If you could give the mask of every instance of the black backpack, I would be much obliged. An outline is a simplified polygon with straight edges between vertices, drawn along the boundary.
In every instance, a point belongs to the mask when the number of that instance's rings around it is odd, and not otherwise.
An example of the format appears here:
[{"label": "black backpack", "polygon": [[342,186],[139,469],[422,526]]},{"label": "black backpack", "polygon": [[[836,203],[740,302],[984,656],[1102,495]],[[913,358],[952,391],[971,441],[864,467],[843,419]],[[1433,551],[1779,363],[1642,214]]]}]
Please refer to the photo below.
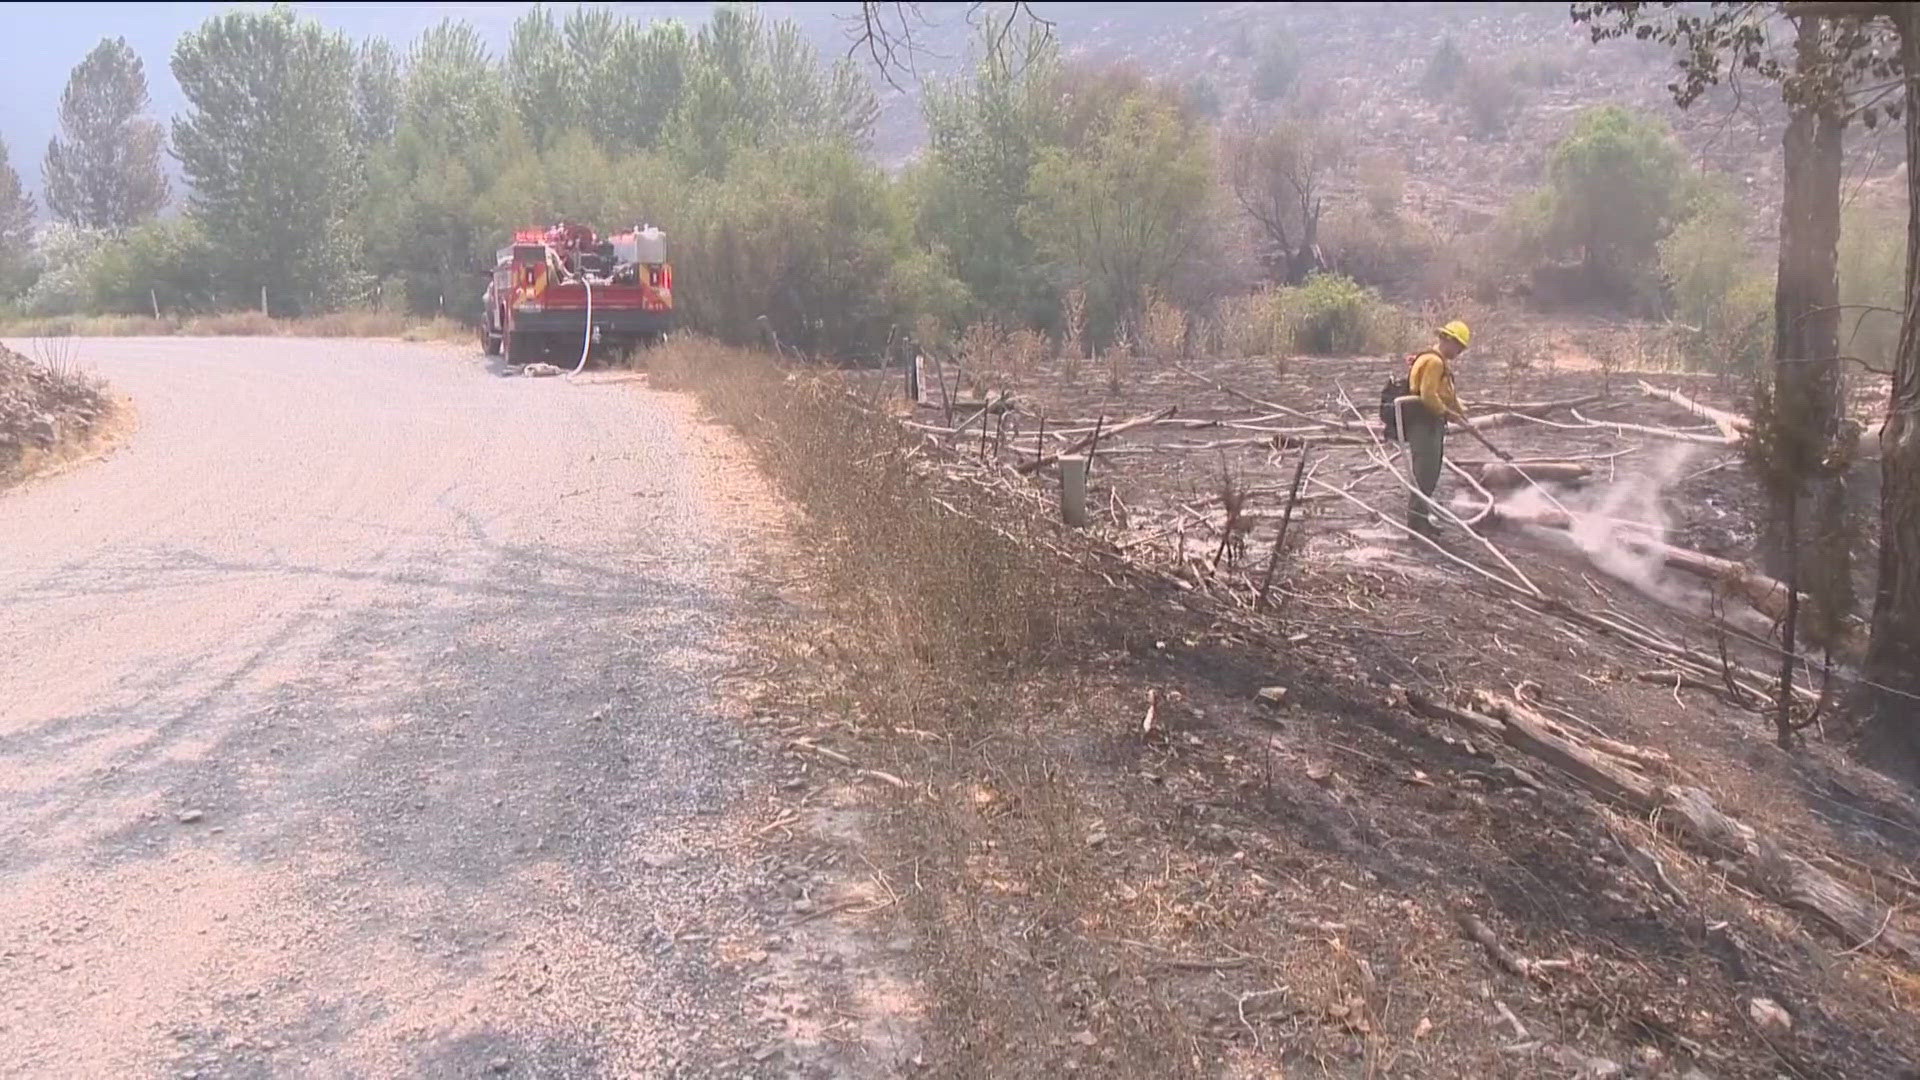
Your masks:
[{"label": "black backpack", "polygon": [[1403,436],[1399,423],[1399,410],[1395,406],[1396,399],[1411,395],[1410,373],[1413,360],[1417,359],[1418,353],[1406,359],[1407,373],[1395,378],[1389,377],[1380,394],[1379,417],[1384,429],[1385,438],[1389,441],[1400,441]]}]

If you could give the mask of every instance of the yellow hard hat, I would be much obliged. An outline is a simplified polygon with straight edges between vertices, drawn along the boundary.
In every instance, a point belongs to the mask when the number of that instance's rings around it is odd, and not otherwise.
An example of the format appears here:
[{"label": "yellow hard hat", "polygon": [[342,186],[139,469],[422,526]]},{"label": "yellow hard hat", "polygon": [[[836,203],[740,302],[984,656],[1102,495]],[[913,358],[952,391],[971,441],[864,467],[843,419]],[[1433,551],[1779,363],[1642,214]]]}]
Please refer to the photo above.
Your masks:
[{"label": "yellow hard hat", "polygon": [[1467,324],[1459,320],[1454,320],[1439,328],[1438,333],[1453,340],[1463,348],[1469,347],[1471,335]]}]

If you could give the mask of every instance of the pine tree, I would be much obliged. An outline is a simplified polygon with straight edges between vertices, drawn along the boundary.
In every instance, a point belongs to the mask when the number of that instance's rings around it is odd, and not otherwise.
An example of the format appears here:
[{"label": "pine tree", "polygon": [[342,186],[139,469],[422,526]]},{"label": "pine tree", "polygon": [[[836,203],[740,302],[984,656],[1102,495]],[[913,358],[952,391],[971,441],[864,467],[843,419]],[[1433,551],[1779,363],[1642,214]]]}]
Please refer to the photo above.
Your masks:
[{"label": "pine tree", "polygon": [[62,134],[50,140],[44,163],[47,202],[52,213],[61,220],[81,227],[120,231],[153,217],[168,201],[168,182],[161,168],[162,130],[158,122],[143,114],[150,102],[143,63],[122,38],[103,39],[72,72],[62,97],[59,111]]},{"label": "pine tree", "polygon": [[25,284],[26,257],[30,247],[35,215],[34,198],[23,188],[17,171],[11,166],[5,142],[0,139],[0,298],[14,296]]}]

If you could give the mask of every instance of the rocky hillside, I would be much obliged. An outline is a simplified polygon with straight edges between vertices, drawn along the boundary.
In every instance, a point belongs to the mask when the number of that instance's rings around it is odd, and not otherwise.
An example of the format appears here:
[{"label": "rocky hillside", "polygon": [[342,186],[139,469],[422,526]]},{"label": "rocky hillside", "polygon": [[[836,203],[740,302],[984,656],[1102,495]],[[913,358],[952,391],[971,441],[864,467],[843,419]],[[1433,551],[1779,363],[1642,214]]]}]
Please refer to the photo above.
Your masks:
[{"label": "rocky hillside", "polygon": [[[1277,36],[1289,37],[1299,59],[1296,89],[1319,115],[1339,117],[1361,154],[1387,158],[1407,171],[1409,207],[1448,231],[1473,232],[1541,177],[1548,151],[1585,106],[1617,101],[1664,117],[1701,167],[1723,173],[1753,206],[1753,238],[1765,244],[1774,234],[1780,183],[1778,139],[1783,116],[1776,88],[1761,84],[1720,88],[1684,112],[1673,105],[1666,86],[1674,75],[1668,50],[1632,41],[1591,42],[1586,28],[1572,23],[1566,3],[1034,4],[1069,55],[1092,62],[1119,62],[1190,86],[1216,104],[1223,125],[1254,123],[1280,106],[1256,92],[1261,60]],[[917,152],[925,135],[919,116],[919,83],[961,71],[970,30],[967,4],[928,4],[925,24],[916,26],[919,68],[888,93],[875,149],[888,161],[901,162]],[[1497,75],[1512,93],[1507,122],[1484,131],[1457,95],[1426,86],[1427,69],[1448,42],[1465,62]],[[1852,133],[1848,178],[1855,182],[1891,177],[1905,158],[1900,137],[1885,130]],[[769,5],[770,11],[802,21],[824,49],[846,50],[848,25],[829,13],[799,5]]]},{"label": "rocky hillside", "polygon": [[34,456],[83,440],[93,433],[109,412],[111,402],[98,382],[80,375],[65,360],[50,358],[50,363],[36,362],[0,344],[0,484],[16,479]]}]

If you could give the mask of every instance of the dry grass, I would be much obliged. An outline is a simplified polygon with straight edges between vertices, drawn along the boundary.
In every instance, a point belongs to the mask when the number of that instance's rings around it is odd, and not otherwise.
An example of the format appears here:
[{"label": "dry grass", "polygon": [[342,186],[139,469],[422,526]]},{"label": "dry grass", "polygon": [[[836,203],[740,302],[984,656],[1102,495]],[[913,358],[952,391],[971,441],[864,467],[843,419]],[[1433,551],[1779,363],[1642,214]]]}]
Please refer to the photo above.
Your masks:
[{"label": "dry grass", "polygon": [[1218,319],[1220,342],[1224,355],[1240,358],[1247,358],[1274,355],[1282,351],[1291,337],[1291,328],[1284,323],[1282,310],[1269,290],[1229,298],[1220,304]]},{"label": "dry grass", "polygon": [[1185,310],[1161,297],[1150,293],[1146,299],[1141,330],[1142,341],[1149,355],[1157,359],[1175,359],[1185,356],[1189,327],[1189,317]]},{"label": "dry grass", "polygon": [[[866,850],[926,952],[923,976],[933,999],[932,1074],[976,1076],[1534,1076],[1559,1075],[1569,1047],[1654,1075],[1681,1076],[1708,1051],[1715,1076],[1901,1075],[1885,1065],[1910,1049],[1911,972],[1838,947],[1768,903],[1733,892],[1710,861],[1669,846],[1657,850],[1689,900],[1677,905],[1611,854],[1610,820],[1588,802],[1500,780],[1480,750],[1411,718],[1381,688],[1441,671],[1491,686],[1524,679],[1621,737],[1682,755],[1678,735],[1747,745],[1740,717],[1718,717],[1632,679],[1595,680],[1632,662],[1619,642],[1564,643],[1473,588],[1422,588],[1343,563],[1318,573],[1310,556],[1283,583],[1299,635],[1268,634],[1143,579],[1102,582],[1073,546],[1023,498],[955,480],[951,458],[897,428],[883,404],[851,397],[840,380],[789,374],[764,357],[678,340],[657,356],[656,373],[698,391],[715,413],[737,425],[796,503],[819,607],[808,621],[809,679],[781,674],[781,688],[866,764],[904,778],[907,792],[874,786],[883,818]],[[1205,552],[1230,562],[1233,521],[1273,507],[1265,449],[1244,460],[1195,455],[1167,490],[1189,500],[1200,486],[1229,524]],[[1189,390],[1176,374],[1140,364],[1118,404],[1094,387],[1017,385],[1055,416],[1164,401]],[[1274,401],[1325,398],[1324,384],[1375,379],[1379,359],[1299,362],[1286,387],[1260,385],[1261,366],[1222,360],[1211,369]],[[1752,772],[1773,792],[1792,792],[1795,763],[1712,750],[1686,764],[1742,814]],[[1549,979],[1512,980],[1459,930],[1450,912],[1464,903],[1518,954],[1566,963]],[[1747,996],[1771,993],[1795,1012],[1795,1039],[1771,1044],[1744,1021]],[[1799,812],[1790,831],[1869,869],[1897,856],[1817,829]],[[1139,509],[1133,480],[1172,456],[1111,454],[1103,481]],[[1511,1006],[1537,1041],[1521,1052],[1495,1005]],[[1564,596],[1605,590],[1564,569],[1550,583]],[[1257,688],[1290,687],[1284,712],[1256,703]],[[1736,927],[1724,950],[1699,941],[1700,926]],[[1272,535],[1264,527],[1241,566],[1258,566]],[[1654,619],[1651,608],[1610,592],[1606,602]],[[1149,700],[1159,708],[1153,735],[1142,730]]]},{"label": "dry grass", "polygon": [[[1143,961],[1087,922],[1112,919],[1099,853],[1087,844],[1089,807],[1060,738],[1081,697],[1074,665],[1090,649],[1085,585],[1028,539],[1049,527],[969,488],[933,490],[911,460],[902,430],[876,403],[862,403],[835,380],[788,373],[768,357],[693,338],[675,338],[653,354],[657,382],[693,390],[716,417],[742,430],[769,476],[804,509],[804,545],[816,554],[808,576],[826,610],[807,647],[833,656],[825,708],[848,719],[866,762],[906,778],[914,789],[883,809],[886,858],[905,868],[901,907],[924,942],[938,1028],[969,1075],[1035,1075],[1066,1065],[1114,1076],[1182,1076],[1200,1071]],[[1062,1004],[1097,983],[1104,1013],[1091,1016]],[[1088,1029],[1098,1033],[1098,1048],[1085,1045]]]},{"label": "dry grass", "polygon": [[1074,287],[1063,295],[1063,330],[1060,353],[1061,359],[1076,364],[1086,356],[1087,300],[1084,288]]},{"label": "dry grass", "polygon": [[441,316],[425,320],[395,313],[361,309],[348,310],[298,318],[273,318],[256,311],[247,311],[155,319],[151,316],[104,315],[17,319],[0,324],[0,335],[27,338],[189,336],[255,336],[400,338],[411,341],[469,341],[475,336],[472,328]]}]

